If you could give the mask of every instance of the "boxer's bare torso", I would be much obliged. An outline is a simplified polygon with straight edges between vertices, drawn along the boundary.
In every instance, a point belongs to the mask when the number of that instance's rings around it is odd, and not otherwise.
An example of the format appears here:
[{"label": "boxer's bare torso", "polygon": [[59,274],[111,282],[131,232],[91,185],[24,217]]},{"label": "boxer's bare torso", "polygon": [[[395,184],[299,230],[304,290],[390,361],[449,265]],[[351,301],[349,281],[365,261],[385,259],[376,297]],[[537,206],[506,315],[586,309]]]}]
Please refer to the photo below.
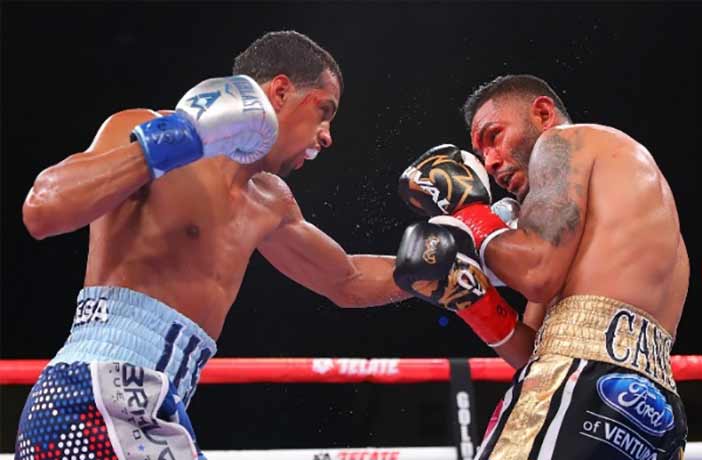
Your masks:
[{"label": "boxer's bare torso", "polygon": [[[262,173],[237,181],[236,173],[239,165],[224,157],[202,160],[175,170],[157,181],[150,182],[127,199],[122,205],[91,223],[89,252],[85,285],[112,285],[128,287],[161,300],[197,322],[212,336],[218,336],[227,312],[238,292],[250,257],[263,238],[278,227],[294,201],[283,181],[274,175]],[[130,121],[109,126],[100,135],[101,148],[112,148],[128,143],[130,129],[154,115],[145,110],[124,112],[117,115]]]},{"label": "boxer's bare torso", "polygon": [[[536,285],[540,283],[549,287],[542,292],[555,294],[555,300],[577,294],[589,294],[610,297],[635,306],[651,314],[674,336],[687,293],[689,273],[689,264],[673,196],[668,184],[647,149],[624,133],[609,127],[591,124],[562,126],[550,130],[541,136],[532,154],[529,169],[529,191],[524,199],[519,225],[522,231],[511,233],[497,239],[489,257],[499,266],[500,251],[517,249],[515,243],[520,245],[523,251],[529,251],[529,240],[536,237],[549,244],[538,263],[499,273],[511,279],[510,273],[519,272]],[[540,277],[529,277],[529,270],[541,271]],[[550,265],[556,275],[547,275]]]},{"label": "boxer's bare torso", "polygon": [[[304,219],[288,186],[278,175],[253,170],[221,156],[205,159],[174,170],[156,181],[149,181],[130,192],[119,205],[90,221],[90,238],[85,285],[109,285],[126,287],[159,299],[195,321],[212,337],[217,338],[221,332],[225,318],[238,293],[251,255],[256,248],[280,271],[309,288],[342,304],[380,304],[407,297],[392,282],[394,258],[378,256],[348,256],[338,244]],[[65,159],[64,167],[73,162],[85,161],[89,155],[108,155],[116,149],[139,148],[129,142],[129,134],[136,125],[161,115],[147,109],[132,109],[115,114],[106,121],[88,151]],[[110,195],[102,190],[95,195]]]},{"label": "boxer's bare torso", "polygon": [[673,195],[668,184],[647,149],[630,137],[620,131],[602,126],[589,125],[571,128],[577,130],[574,136],[581,138],[584,154],[593,156],[593,166],[590,178],[587,210],[584,229],[576,255],[566,279],[561,296],[586,293],[611,297],[638,307],[652,314],[674,337],[688,289],[689,269],[688,255],[680,233],[680,226]]}]

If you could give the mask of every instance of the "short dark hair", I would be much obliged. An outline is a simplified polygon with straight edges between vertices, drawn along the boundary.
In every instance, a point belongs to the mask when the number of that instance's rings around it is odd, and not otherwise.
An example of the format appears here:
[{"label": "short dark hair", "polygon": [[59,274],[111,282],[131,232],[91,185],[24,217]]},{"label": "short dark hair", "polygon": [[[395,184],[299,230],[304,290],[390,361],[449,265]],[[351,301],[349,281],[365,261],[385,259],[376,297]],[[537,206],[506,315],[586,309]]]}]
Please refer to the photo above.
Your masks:
[{"label": "short dark hair", "polygon": [[481,84],[467,99],[463,107],[464,118],[470,130],[474,116],[481,106],[489,100],[504,95],[515,95],[522,96],[526,95],[536,97],[543,96],[547,96],[553,99],[556,106],[560,113],[570,121],[572,120],[562,100],[546,81],[535,76],[526,74],[520,75],[508,75],[500,76],[487,83]]},{"label": "short dark hair", "polygon": [[331,54],[307,36],[293,30],[269,32],[257,39],[245,50],[235,57],[232,73],[248,75],[259,83],[263,83],[270,80],[280,73],[288,76],[295,85],[303,86],[318,86],[323,72],[327,69],[336,76],[339,83],[341,92],[343,92],[343,78],[340,68]]}]

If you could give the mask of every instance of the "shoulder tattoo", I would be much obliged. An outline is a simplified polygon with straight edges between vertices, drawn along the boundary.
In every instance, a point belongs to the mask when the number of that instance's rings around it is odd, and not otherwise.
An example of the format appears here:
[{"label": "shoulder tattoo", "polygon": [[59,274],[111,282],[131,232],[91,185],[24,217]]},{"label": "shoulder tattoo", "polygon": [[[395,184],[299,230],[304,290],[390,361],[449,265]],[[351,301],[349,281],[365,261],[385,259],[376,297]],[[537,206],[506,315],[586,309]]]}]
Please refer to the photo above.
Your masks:
[{"label": "shoulder tattoo", "polygon": [[534,232],[554,246],[558,246],[571,234],[575,232],[582,220],[581,204],[586,200],[588,173],[575,166],[573,161],[581,147],[578,134],[566,136],[558,132],[547,134],[538,142],[529,165],[529,174],[530,190],[525,199],[520,217],[520,228]]}]

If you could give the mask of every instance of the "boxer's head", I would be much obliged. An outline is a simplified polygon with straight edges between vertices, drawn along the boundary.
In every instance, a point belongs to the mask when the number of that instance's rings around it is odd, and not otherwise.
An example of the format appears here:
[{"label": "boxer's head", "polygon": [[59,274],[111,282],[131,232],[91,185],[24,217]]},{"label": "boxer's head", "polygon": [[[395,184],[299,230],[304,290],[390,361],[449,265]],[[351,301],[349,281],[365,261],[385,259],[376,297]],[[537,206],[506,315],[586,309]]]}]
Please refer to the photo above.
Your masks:
[{"label": "boxer's head", "polygon": [[528,165],[534,145],[541,134],[546,130],[558,125],[571,122],[570,117],[561,99],[545,81],[530,75],[508,75],[499,77],[481,86],[470,95],[463,107],[465,119],[469,128],[472,150],[482,158],[489,174],[494,177],[497,184],[512,193],[521,201],[528,191]]},{"label": "boxer's head", "polygon": [[343,88],[343,77],[339,66],[331,55],[308,37],[293,31],[268,32],[236,57],[233,69],[234,74],[245,74],[255,79],[267,94],[278,116],[279,132],[277,140],[268,155],[261,160],[263,169],[284,176],[301,166],[306,159],[312,159],[322,149],[332,145],[330,126],[338,107]]}]

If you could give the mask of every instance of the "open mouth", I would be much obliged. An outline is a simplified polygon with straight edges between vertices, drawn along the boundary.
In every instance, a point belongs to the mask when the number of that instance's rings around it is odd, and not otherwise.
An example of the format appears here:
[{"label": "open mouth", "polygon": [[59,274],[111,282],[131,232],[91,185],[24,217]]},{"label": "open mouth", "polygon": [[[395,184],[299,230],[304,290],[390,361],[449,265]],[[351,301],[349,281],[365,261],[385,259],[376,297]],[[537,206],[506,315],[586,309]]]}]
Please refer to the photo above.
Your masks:
[{"label": "open mouth", "polygon": [[307,160],[314,160],[317,156],[319,152],[319,150],[312,148],[308,148],[305,150],[304,159]]}]

